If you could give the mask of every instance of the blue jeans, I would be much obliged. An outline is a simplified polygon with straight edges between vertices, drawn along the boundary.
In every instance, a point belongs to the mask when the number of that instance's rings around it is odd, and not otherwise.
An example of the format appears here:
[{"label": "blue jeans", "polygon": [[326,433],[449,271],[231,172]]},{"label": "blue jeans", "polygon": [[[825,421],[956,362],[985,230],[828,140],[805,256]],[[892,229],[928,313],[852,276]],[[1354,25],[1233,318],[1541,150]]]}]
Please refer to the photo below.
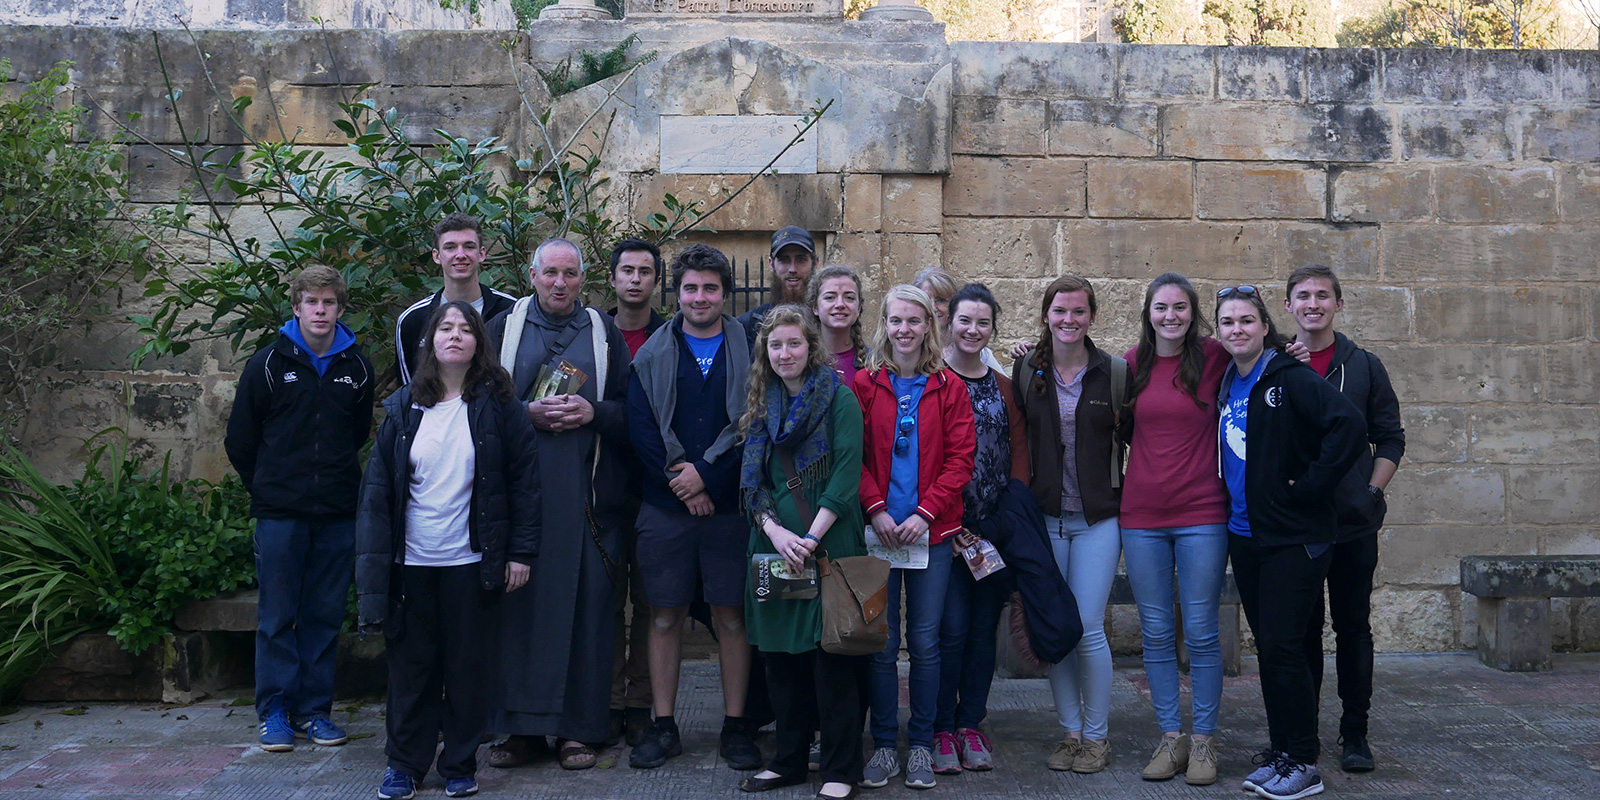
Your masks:
[{"label": "blue jeans", "polygon": [[1185,641],[1191,662],[1193,733],[1210,736],[1216,732],[1223,681],[1223,668],[1218,625],[1220,597],[1228,558],[1228,537],[1226,523],[1183,527],[1121,530],[1124,556],[1130,584],[1137,602],[1143,640],[1143,658],[1157,722],[1163,732],[1182,731],[1181,724],[1172,575],[1176,570]]},{"label": "blue jeans", "polygon": [[906,645],[910,656],[909,689],[910,711],[907,733],[910,746],[931,748],[940,677],[940,626],[952,564],[952,546],[948,540],[929,547],[929,566],[923,570],[892,569],[887,583],[888,605],[885,613],[889,621],[888,639],[884,651],[871,656],[869,691],[872,733],[876,748],[894,748],[897,742],[899,689],[897,667],[900,644],[900,591],[903,583],[906,597]]},{"label": "blue jeans", "polygon": [[942,732],[978,727],[986,715],[988,698],[996,666],[996,635],[1001,610],[1006,598],[1004,573],[991,575],[982,580],[976,580],[963,559],[953,557],[940,630],[940,677],[935,730]]},{"label": "blue jeans", "polygon": [[337,651],[337,638],[346,615],[347,593],[353,577],[355,518],[300,518],[296,519],[258,519],[255,534],[255,554],[259,586],[255,673],[257,713],[263,716],[274,707],[281,706],[294,722],[327,717],[331,711]]},{"label": "blue jeans", "polygon": [[1074,651],[1050,669],[1048,678],[1057,708],[1059,722],[1066,733],[1081,732],[1085,738],[1097,741],[1107,740],[1110,697],[1113,678],[1112,657],[1104,629],[1104,615],[1120,555],[1121,543],[1117,516],[1090,525],[1082,513],[1067,512],[1059,517],[1045,516],[1046,526],[1058,568],[1067,581],[1077,602],[1084,633]]}]

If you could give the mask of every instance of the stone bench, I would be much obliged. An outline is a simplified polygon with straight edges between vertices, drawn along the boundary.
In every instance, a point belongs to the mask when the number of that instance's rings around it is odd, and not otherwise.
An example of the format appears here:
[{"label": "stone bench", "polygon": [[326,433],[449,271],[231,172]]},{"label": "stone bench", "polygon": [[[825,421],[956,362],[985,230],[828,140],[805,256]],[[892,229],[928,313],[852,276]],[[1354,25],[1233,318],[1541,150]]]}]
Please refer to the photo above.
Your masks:
[{"label": "stone bench", "polygon": [[[1224,671],[1227,676],[1238,676],[1242,669],[1241,607],[1236,583],[1230,570],[1225,576],[1219,608],[1219,634]],[[1012,677],[1040,677],[1043,673],[1024,662],[1011,645],[1009,631],[1008,614],[1002,614],[998,641],[998,666],[1003,673]],[[1120,571],[1115,575],[1108,600],[1108,606],[1135,606],[1136,602],[1126,573]],[[1183,639],[1181,609],[1174,608],[1178,627],[1175,633],[1178,661],[1186,669],[1189,663],[1187,649]],[[1177,599],[1177,587],[1175,581],[1173,595]]]},{"label": "stone bench", "polygon": [[1466,556],[1460,560],[1461,591],[1477,597],[1478,650],[1481,663],[1505,671],[1539,671],[1551,669],[1550,597],[1600,597],[1600,555],[1570,556]]}]

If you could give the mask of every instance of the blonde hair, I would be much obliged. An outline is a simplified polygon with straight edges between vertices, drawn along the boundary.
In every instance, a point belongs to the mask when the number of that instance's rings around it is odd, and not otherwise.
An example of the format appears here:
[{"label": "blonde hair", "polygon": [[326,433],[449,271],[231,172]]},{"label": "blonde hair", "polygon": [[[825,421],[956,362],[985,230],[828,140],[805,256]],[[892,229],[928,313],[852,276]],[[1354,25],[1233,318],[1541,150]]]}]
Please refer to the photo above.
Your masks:
[{"label": "blonde hair", "polygon": [[956,293],[958,286],[952,274],[940,267],[929,267],[921,270],[915,275],[912,284],[920,288],[926,283],[929,290],[928,294],[938,302],[947,302]]},{"label": "blonde hair", "polygon": [[[816,318],[822,284],[829,279],[840,278],[848,278],[854,283],[857,296],[858,313],[857,318],[850,327],[850,337],[857,363],[863,363],[866,355],[866,346],[862,330],[862,283],[860,277],[851,267],[836,264],[827,266],[813,273],[808,283],[806,295],[806,305],[811,314]],[[818,317],[819,328],[821,323]]]},{"label": "blonde hair", "polygon": [[914,304],[921,308],[927,320],[927,331],[922,342],[921,351],[916,367],[916,375],[933,375],[946,367],[942,357],[942,344],[934,312],[933,301],[927,293],[913,285],[902,284],[891,287],[882,299],[878,324],[873,334],[866,368],[872,371],[892,366],[892,349],[887,328],[888,308],[889,302],[897,300]]},{"label": "blonde hair", "polygon": [[767,346],[773,332],[778,326],[791,325],[799,326],[807,343],[808,351],[805,372],[806,376],[816,369],[833,369],[829,356],[822,347],[820,330],[812,315],[798,304],[789,303],[773,307],[765,317],[759,330],[752,353],[748,383],[746,411],[739,421],[740,438],[741,442],[748,436],[752,426],[764,418],[766,411],[766,397],[769,385],[778,378],[767,355]]}]

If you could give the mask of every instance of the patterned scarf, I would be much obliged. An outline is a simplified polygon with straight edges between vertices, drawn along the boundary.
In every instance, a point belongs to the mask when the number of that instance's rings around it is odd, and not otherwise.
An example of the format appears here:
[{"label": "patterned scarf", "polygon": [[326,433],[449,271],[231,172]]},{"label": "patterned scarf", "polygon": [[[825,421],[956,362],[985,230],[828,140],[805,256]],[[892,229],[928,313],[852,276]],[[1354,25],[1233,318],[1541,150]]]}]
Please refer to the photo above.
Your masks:
[{"label": "patterned scarf", "polygon": [[756,519],[764,512],[773,514],[773,501],[765,480],[768,459],[774,446],[792,449],[804,490],[816,485],[821,472],[825,472],[829,450],[827,423],[833,397],[841,384],[837,373],[831,368],[813,369],[806,377],[794,402],[790,403],[781,380],[774,380],[767,387],[765,412],[753,423],[745,442],[740,479],[741,492],[745,509]]}]

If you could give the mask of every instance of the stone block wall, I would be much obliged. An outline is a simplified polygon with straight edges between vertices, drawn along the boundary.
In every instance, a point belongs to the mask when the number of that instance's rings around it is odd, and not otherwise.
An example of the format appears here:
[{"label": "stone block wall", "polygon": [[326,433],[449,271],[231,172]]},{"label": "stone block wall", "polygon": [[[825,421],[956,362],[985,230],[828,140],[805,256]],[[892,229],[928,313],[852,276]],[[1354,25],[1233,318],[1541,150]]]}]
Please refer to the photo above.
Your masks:
[{"label": "stone block wall", "polygon": [[[933,264],[990,284],[1005,307],[996,350],[1036,333],[1040,289],[1053,276],[1074,271],[1093,279],[1101,299],[1095,339],[1116,350],[1133,344],[1144,286],[1166,270],[1190,275],[1205,293],[1230,283],[1257,283],[1276,304],[1292,268],[1319,261],[1340,273],[1348,305],[1339,326],[1384,358],[1402,400],[1409,444],[1382,534],[1376,628],[1380,649],[1431,650],[1474,647],[1475,607],[1455,587],[1456,559],[1468,554],[1600,552],[1600,69],[1596,52],[1404,51],[944,42],[937,26],[846,23],[629,21],[540,23],[511,50],[518,63],[544,65],[636,32],[661,56],[620,89],[616,78],[557,99],[531,97],[563,140],[613,88],[617,112],[607,157],[616,214],[649,214],[665,193],[713,201],[748,175],[663,174],[659,117],[800,115],[818,99],[837,103],[813,132],[817,173],[763,176],[711,221],[719,241],[759,254],[765,234],[793,221],[812,228],[829,260],[854,265],[867,276],[870,310],[883,288]],[[257,97],[242,125],[271,136],[267,97],[305,146],[337,146],[328,100],[363,82],[416,128],[534,143],[499,32],[203,32],[218,86]],[[226,469],[218,444],[237,365],[221,346],[129,372],[122,357],[136,342],[121,316],[142,303],[130,289],[127,304],[63,350],[77,360],[27,431],[30,451],[63,476],[85,434],[124,423],[151,452],[174,448],[176,467],[210,477]],[[171,199],[188,181],[158,150],[181,140],[157,83],[149,31],[0,27],[0,48],[28,80],[59,58],[77,59],[75,101],[145,114],[140,125],[153,144],[133,146],[134,194],[147,203]],[[180,104],[187,131],[210,145],[238,146],[244,138],[203,86],[193,45],[166,31],[164,50],[186,92]],[[1557,646],[1600,649],[1600,603],[1557,601]],[[1118,649],[1138,649],[1132,609],[1113,615]],[[169,242],[197,263],[210,255],[204,241]],[[247,225],[260,212],[239,206],[228,211]]]}]

